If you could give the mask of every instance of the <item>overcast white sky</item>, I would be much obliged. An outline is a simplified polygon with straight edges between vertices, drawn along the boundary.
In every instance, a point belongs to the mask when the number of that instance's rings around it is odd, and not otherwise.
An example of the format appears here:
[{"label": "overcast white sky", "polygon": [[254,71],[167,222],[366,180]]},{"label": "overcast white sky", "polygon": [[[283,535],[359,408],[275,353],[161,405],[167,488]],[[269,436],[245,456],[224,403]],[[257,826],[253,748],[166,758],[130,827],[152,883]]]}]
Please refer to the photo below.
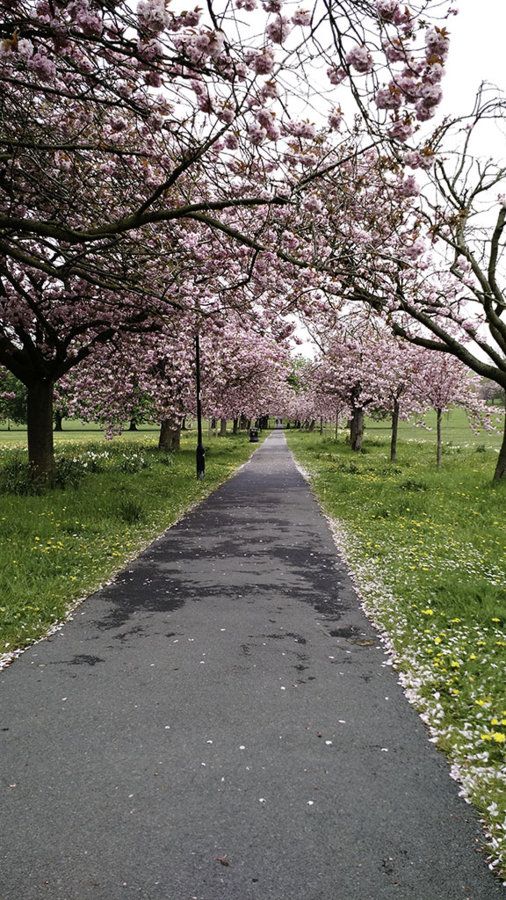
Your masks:
[{"label": "overcast white sky", "polygon": [[456,5],[459,10],[459,15],[449,20],[449,28],[451,35],[450,51],[444,83],[444,99],[441,107],[445,114],[459,114],[467,112],[471,107],[475,93],[482,81],[489,81],[506,91],[506,0],[462,0],[461,4],[457,0]]}]

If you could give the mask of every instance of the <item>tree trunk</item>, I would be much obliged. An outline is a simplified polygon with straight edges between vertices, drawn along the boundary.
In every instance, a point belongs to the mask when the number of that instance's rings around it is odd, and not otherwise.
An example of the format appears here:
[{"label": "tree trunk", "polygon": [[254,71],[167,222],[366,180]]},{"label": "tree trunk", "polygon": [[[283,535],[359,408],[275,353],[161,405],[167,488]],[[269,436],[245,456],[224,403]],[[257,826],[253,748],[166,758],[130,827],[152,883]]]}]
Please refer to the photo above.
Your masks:
[{"label": "tree trunk", "polygon": [[225,418],[220,418],[220,427],[219,436],[221,437],[226,436],[227,432],[226,430],[227,424],[227,419]]},{"label": "tree trunk", "polygon": [[398,432],[399,414],[400,410],[399,401],[395,398],[392,416],[391,434],[390,457],[390,462],[397,462],[397,444]]},{"label": "tree trunk", "polygon": [[171,420],[165,418],[161,423],[159,438],[158,449],[164,452],[174,452],[180,450],[180,434],[181,428]]},{"label": "tree trunk", "polygon": [[442,461],[442,413],[441,409],[436,409],[437,419],[437,467],[440,468]]},{"label": "tree trunk", "polygon": [[238,432],[239,423],[239,419],[237,417],[233,419],[233,433],[235,436]]},{"label": "tree trunk", "polygon": [[313,432],[314,430],[315,425],[315,421],[313,418],[310,422],[307,430],[310,432]]},{"label": "tree trunk", "polygon": [[356,407],[353,411],[352,417],[350,421],[350,439],[351,449],[356,452],[360,451],[362,449],[362,445],[364,430],[364,412],[362,407]]},{"label": "tree trunk", "polygon": [[53,418],[53,383],[46,381],[38,381],[27,385],[27,422],[28,456],[30,466],[35,477],[40,480],[50,482],[54,469]]},{"label": "tree trunk", "polygon": [[62,425],[63,415],[60,411],[56,410],[54,412],[54,432],[63,432]]},{"label": "tree trunk", "polygon": [[128,432],[135,432],[139,429],[137,429],[137,424],[135,418],[133,418],[130,420]]},{"label": "tree trunk", "polygon": [[339,418],[339,413],[340,412],[336,411],[335,418],[335,438],[336,442],[338,438]]},{"label": "tree trunk", "polygon": [[188,430],[186,424],[186,416],[184,416],[182,420],[181,427],[181,431],[185,431]]},{"label": "tree trunk", "polygon": [[323,417],[320,417],[320,429],[319,427],[320,435],[324,434],[323,433]]},{"label": "tree trunk", "polygon": [[[502,445],[500,450],[498,459],[494,475],[494,481],[498,481],[505,477],[506,477],[506,412],[505,410],[504,423],[504,429]],[[506,400],[506,393],[505,398]]]},{"label": "tree trunk", "polygon": [[247,418],[243,415],[241,415],[239,424],[240,430],[246,430],[248,426],[248,422]]}]

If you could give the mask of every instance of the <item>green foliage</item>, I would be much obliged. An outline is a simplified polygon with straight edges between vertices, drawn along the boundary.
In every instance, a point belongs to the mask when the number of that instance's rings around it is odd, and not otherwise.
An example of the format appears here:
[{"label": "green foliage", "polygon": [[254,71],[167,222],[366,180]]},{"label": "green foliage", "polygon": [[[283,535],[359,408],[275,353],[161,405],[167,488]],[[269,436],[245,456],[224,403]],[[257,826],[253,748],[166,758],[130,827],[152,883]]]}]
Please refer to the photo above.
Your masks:
[{"label": "green foliage", "polygon": [[136,523],[141,521],[144,517],[144,509],[142,503],[136,500],[129,499],[125,499],[120,502],[118,509],[118,518],[130,525],[136,524]]},{"label": "green foliage", "polygon": [[58,456],[56,459],[52,483],[52,487],[61,489],[76,488],[87,473],[87,468],[82,459],[65,456]]},{"label": "green foliage", "polygon": [[413,479],[409,479],[399,484],[400,489],[405,491],[416,492],[425,491],[429,490],[427,482],[423,481],[417,481]]},{"label": "green foliage", "polygon": [[0,494],[12,494],[22,496],[39,495],[51,489],[76,488],[85,475],[87,470],[82,460],[64,456],[57,457],[52,477],[50,482],[40,479],[31,467],[26,459],[19,455],[15,455],[0,468]]},{"label": "green foliage", "polygon": [[119,471],[125,473],[133,473],[140,472],[142,469],[149,468],[150,462],[144,454],[133,452],[128,453],[123,453],[117,464]]},{"label": "green foliage", "polygon": [[26,458],[16,455],[5,463],[0,470],[0,494],[14,494],[19,496],[40,494],[44,489],[42,483],[34,477]]},{"label": "green foliage", "polygon": [[26,423],[26,399],[27,393],[25,385],[7,370],[0,366],[0,420],[6,421],[7,420],[19,424]]}]

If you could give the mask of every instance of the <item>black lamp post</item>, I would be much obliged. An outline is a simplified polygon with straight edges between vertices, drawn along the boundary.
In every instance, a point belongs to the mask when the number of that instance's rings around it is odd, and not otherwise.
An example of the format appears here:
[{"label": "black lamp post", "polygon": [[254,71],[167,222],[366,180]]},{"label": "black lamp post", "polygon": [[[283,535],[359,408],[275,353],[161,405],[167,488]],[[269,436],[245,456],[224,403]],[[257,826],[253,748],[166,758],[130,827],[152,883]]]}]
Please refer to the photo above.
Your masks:
[{"label": "black lamp post", "polygon": [[205,450],[203,445],[202,432],[201,388],[200,377],[200,351],[199,332],[197,331],[195,337],[195,351],[196,373],[196,396],[197,426],[196,468],[197,479],[203,479],[205,475]]}]

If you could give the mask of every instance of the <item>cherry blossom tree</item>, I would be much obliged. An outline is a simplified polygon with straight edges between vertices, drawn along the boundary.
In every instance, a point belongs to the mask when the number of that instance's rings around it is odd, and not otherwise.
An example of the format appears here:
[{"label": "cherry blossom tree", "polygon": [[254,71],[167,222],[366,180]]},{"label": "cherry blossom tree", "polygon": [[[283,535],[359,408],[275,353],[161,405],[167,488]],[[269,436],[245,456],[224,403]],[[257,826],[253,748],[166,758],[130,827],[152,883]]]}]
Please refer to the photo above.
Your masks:
[{"label": "cherry blossom tree", "polygon": [[[310,12],[296,11],[289,19],[282,15],[279,2],[265,2],[248,22],[254,2],[208,3],[206,12],[198,9],[177,13],[160,0],[141,0],[135,8],[124,0],[114,3],[86,0],[63,4],[47,0],[4,0],[0,65],[0,98],[3,105],[3,201],[0,207],[3,251],[14,258],[41,268],[54,276],[93,269],[92,259],[121,236],[161,222],[173,222],[188,218],[221,229],[218,213],[241,204],[254,207],[287,202],[286,183],[279,193],[280,176],[290,171],[275,148],[279,140],[298,142],[315,136],[315,127],[289,113],[307,83],[315,92],[316,74],[310,64],[316,49],[328,65],[329,98],[321,100],[329,109],[332,129],[339,126],[334,94],[343,82],[377,139],[404,140],[413,130],[411,119],[425,120],[439,102],[448,38],[444,26],[430,25],[429,12],[444,11],[445,3],[418,2],[411,11],[397,3],[340,0],[332,10],[316,2]],[[250,176],[246,192],[237,183],[238,172]],[[288,192],[302,185],[289,177]],[[212,167],[212,179],[202,177]]]},{"label": "cherry blossom tree", "polygon": [[[333,274],[334,285],[328,288],[329,297],[338,293],[341,305],[358,305],[378,312],[394,334],[417,346],[456,357],[477,375],[487,378],[506,390],[506,329],[504,293],[504,227],[506,219],[505,186],[506,170],[500,162],[482,161],[473,154],[473,135],[490,119],[502,121],[505,107],[502,101],[486,103],[480,97],[471,120],[451,123],[438,131],[427,145],[425,154],[407,151],[404,158],[407,164],[424,168],[428,187],[421,192],[413,176],[397,178],[397,190],[408,195],[401,206],[387,203],[385,189],[378,193],[382,203],[362,212],[355,201],[348,240],[341,223],[329,217],[321,223],[321,242],[324,267]],[[497,481],[506,474],[506,431],[494,476]]]},{"label": "cherry blossom tree", "polygon": [[420,374],[428,375],[427,365],[428,360],[421,350],[400,339],[393,338],[388,334],[382,334],[381,339],[373,342],[374,361],[381,376],[381,387],[378,405],[373,409],[381,414],[388,414],[391,418],[390,461],[394,463],[397,459],[398,427],[400,419],[405,420],[424,411],[429,402],[426,392],[426,381]]},{"label": "cherry blossom tree", "polygon": [[327,343],[324,354],[313,377],[318,377],[323,393],[335,397],[334,404],[339,403],[350,411],[350,441],[351,449],[356,452],[361,451],[364,432],[364,418],[367,410],[372,409],[384,408],[386,393],[386,380],[383,374],[383,367],[389,364],[382,351],[384,347],[379,336],[370,329],[363,329],[352,334],[345,331],[333,333]]},{"label": "cherry blossom tree", "polygon": [[[328,65],[330,115],[326,133],[333,134],[343,120],[332,93],[346,83],[374,141],[405,142],[411,117],[422,121],[437,104],[448,39],[443,24],[429,24],[428,13],[441,5],[419,2],[410,13],[396,3],[339,2],[331,14],[316,4],[309,14],[299,10],[287,21],[276,2],[261,7],[262,24],[242,22],[254,4],[208,5],[206,11],[173,12],[160,0],[141,0],[135,9],[124,0],[117,3],[81,0],[65,5],[48,0],[4,0],[0,55],[1,152],[0,221],[2,328],[0,336],[0,361],[28,386],[29,458],[40,474],[49,474],[53,455],[49,430],[52,384],[118,332],[153,328],[152,298],[168,303],[166,281],[180,284],[185,261],[185,237],[208,243],[207,233],[220,233],[227,249],[240,243],[250,254],[241,274],[244,279],[274,252],[289,262],[290,233],[283,239],[286,206],[297,217],[305,193],[309,192],[305,213],[316,207],[311,187],[319,177],[340,167],[347,153],[333,154],[342,137],[322,148],[321,129],[289,112],[308,79],[315,46]],[[308,266],[307,252],[296,265]],[[357,141],[350,151],[354,157],[361,147]],[[391,78],[381,94],[381,79]],[[386,103],[386,92],[396,100]]]},{"label": "cherry blossom tree", "polygon": [[242,417],[252,420],[272,411],[276,412],[282,402],[280,395],[289,373],[289,361],[286,328],[284,338],[274,338],[272,334],[263,334],[250,325],[246,327],[236,319],[231,318],[218,333],[204,338],[202,349],[203,407],[206,415],[221,419],[220,435],[225,435],[227,418],[237,421]]},{"label": "cherry blossom tree", "polygon": [[[195,413],[195,322],[193,316],[178,316],[177,326],[145,335],[124,333],[101,347],[61,381],[56,394],[65,400],[70,414],[86,420],[101,421],[109,434],[119,433],[141,403],[146,418],[160,423],[159,449],[167,452],[179,449],[181,425],[186,415]],[[249,326],[245,328],[237,319],[224,325],[210,318],[200,323],[202,395],[203,410],[206,415],[221,418],[255,417],[261,409],[270,410],[272,404],[278,402],[279,385],[286,381],[287,367],[287,345]]]},{"label": "cherry blossom tree", "polygon": [[430,350],[419,350],[418,355],[418,368],[415,379],[415,383],[428,406],[436,412],[436,456],[438,469],[442,462],[442,421],[443,413],[453,407],[462,407],[467,412],[474,427],[484,426],[491,428],[489,410],[479,394],[480,381],[478,377],[472,374],[466,366],[453,356],[440,354]]}]

